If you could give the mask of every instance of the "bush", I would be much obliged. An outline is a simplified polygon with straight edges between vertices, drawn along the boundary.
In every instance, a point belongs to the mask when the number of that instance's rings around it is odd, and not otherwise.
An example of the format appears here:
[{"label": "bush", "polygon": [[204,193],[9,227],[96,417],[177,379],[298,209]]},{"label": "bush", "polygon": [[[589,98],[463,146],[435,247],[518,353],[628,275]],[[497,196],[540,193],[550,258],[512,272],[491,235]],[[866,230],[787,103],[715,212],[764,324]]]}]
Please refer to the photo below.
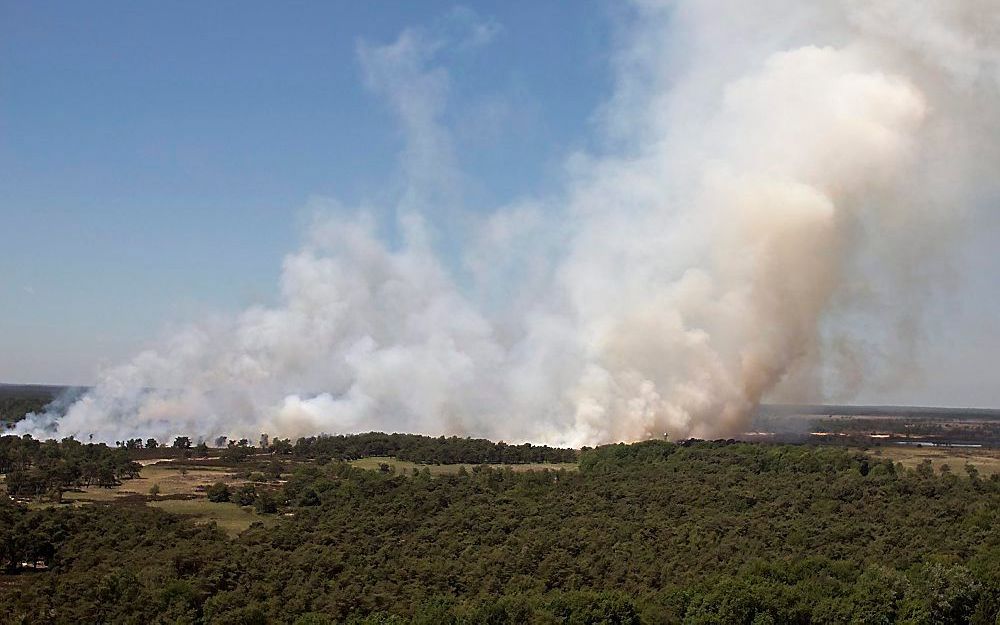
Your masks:
[{"label": "bush", "polygon": [[285,469],[284,463],[278,460],[272,460],[268,465],[266,471],[266,475],[268,478],[276,480],[280,478]]},{"label": "bush", "polygon": [[229,488],[225,483],[217,482],[208,488],[207,493],[207,498],[213,502],[229,502],[231,497],[231,492]]},{"label": "bush", "polygon": [[236,502],[241,506],[246,506],[253,505],[255,502],[257,497],[256,492],[256,488],[251,484],[246,484],[238,489],[236,492]]},{"label": "bush", "polygon": [[259,492],[254,505],[257,513],[260,514],[271,514],[277,512],[277,503],[273,496],[270,492],[264,490]]},{"label": "bush", "polygon": [[230,442],[229,446],[223,451],[221,456],[224,461],[239,463],[244,461],[254,454],[254,449],[246,445],[236,444]]},{"label": "bush", "polygon": [[154,483],[150,488],[149,491],[149,495],[154,497],[160,494],[160,487],[158,483]]},{"label": "bush", "polygon": [[313,488],[309,487],[303,491],[298,501],[298,505],[308,507],[321,505],[321,501],[317,493]]}]

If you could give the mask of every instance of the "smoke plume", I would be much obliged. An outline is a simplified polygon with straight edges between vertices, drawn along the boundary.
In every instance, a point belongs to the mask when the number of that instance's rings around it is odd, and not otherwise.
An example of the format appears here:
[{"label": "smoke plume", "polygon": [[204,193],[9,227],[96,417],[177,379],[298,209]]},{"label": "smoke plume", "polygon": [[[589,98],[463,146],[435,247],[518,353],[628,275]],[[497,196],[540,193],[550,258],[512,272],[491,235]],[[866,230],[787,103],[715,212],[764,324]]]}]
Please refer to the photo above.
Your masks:
[{"label": "smoke plume", "polygon": [[667,3],[641,0],[623,15],[614,41],[615,90],[595,115],[598,152],[567,155],[564,190],[555,197],[526,198],[483,217],[462,208],[462,161],[446,117],[451,77],[440,61],[441,49],[488,46],[500,28],[464,10],[432,28],[407,30],[393,43],[358,47],[366,86],[396,114],[406,139],[399,166],[405,179],[387,225],[377,211],[348,210],[335,204],[309,228],[301,249],[285,258],[279,303],[189,327],[104,375],[62,418],[35,414],[18,431],[109,440],[140,436],[294,435],[376,430],[453,434],[576,445],[668,435],[710,437],[738,434],[756,405],[768,396],[813,401],[893,378],[919,336],[921,303],[934,294],[936,280],[1000,146],[1000,15],[992,0],[819,0],[692,0]]}]

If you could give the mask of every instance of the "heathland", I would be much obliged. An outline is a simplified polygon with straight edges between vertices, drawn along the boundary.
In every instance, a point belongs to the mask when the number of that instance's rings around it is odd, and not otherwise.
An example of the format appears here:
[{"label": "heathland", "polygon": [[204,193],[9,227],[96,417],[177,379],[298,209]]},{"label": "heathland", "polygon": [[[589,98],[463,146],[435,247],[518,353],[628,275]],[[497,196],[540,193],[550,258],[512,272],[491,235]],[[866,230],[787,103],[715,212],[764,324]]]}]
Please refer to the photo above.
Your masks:
[{"label": "heathland", "polygon": [[0,503],[1,623],[224,623],[994,623],[1000,611],[1000,477],[963,462],[902,458],[841,447],[715,441],[649,442],[578,450],[506,445],[471,439],[372,434],[271,442],[264,450],[241,441],[220,450],[192,447],[184,439],[165,450],[126,440],[119,448],[3,437],[0,459],[13,500]]}]

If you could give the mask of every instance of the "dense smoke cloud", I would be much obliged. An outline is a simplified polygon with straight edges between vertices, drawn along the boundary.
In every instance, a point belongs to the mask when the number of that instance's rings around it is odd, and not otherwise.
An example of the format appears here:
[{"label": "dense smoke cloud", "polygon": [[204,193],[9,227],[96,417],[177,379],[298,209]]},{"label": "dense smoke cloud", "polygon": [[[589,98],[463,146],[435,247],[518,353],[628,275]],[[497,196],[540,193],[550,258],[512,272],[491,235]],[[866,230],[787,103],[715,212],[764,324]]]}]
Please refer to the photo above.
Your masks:
[{"label": "dense smoke cloud", "polygon": [[[569,155],[565,190],[560,199],[525,199],[479,220],[461,209],[461,160],[444,119],[452,77],[436,62],[441,48],[487,45],[500,28],[463,10],[431,29],[406,31],[390,45],[362,44],[358,54],[368,88],[391,106],[406,136],[400,165],[406,179],[391,225],[393,245],[378,234],[387,230],[372,214],[334,206],[310,228],[302,249],[285,259],[279,304],[194,326],[103,375],[101,382],[58,420],[39,414],[18,430],[111,440],[134,436],[295,434],[379,430],[471,435],[576,445],[659,436],[715,436],[739,433],[756,404],[767,396],[814,400],[896,375],[895,355],[913,353],[923,298],[930,297],[956,225],[968,221],[986,161],[996,155],[1000,56],[1000,20],[988,1],[831,0],[809,3],[786,0],[694,0],[687,2],[637,2],[617,36],[615,91],[597,114],[602,153]],[[465,241],[460,263],[436,250],[454,248]]]}]

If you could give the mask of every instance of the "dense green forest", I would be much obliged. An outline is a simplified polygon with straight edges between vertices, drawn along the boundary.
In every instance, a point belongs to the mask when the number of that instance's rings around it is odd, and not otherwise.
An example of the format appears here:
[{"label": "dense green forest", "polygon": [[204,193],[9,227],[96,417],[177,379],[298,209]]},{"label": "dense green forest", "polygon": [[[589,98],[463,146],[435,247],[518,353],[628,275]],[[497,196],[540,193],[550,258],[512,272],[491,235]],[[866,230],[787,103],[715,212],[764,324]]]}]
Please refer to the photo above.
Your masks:
[{"label": "dense green forest", "polygon": [[[577,471],[516,471],[477,465],[455,474],[434,477],[425,469],[405,474],[357,469],[342,461],[305,461],[288,456],[281,485],[261,485],[238,496],[270,503],[258,510],[275,512],[232,540],[219,530],[134,503],[34,509],[0,502],[0,563],[10,574],[0,578],[0,622],[9,623],[596,623],[996,623],[1000,606],[1000,478],[981,479],[971,467],[932,471],[928,464],[914,471],[841,448],[720,442],[650,442],[583,450]],[[228,499],[221,487],[209,496]]]},{"label": "dense green forest", "polygon": [[446,464],[503,464],[576,462],[577,450],[527,444],[509,445],[502,442],[497,443],[484,439],[449,437],[433,437],[409,434],[372,432],[365,434],[299,438],[292,447],[282,446],[278,440],[279,449],[286,450],[300,457],[347,460],[375,456],[393,456],[403,460],[421,463]]}]

